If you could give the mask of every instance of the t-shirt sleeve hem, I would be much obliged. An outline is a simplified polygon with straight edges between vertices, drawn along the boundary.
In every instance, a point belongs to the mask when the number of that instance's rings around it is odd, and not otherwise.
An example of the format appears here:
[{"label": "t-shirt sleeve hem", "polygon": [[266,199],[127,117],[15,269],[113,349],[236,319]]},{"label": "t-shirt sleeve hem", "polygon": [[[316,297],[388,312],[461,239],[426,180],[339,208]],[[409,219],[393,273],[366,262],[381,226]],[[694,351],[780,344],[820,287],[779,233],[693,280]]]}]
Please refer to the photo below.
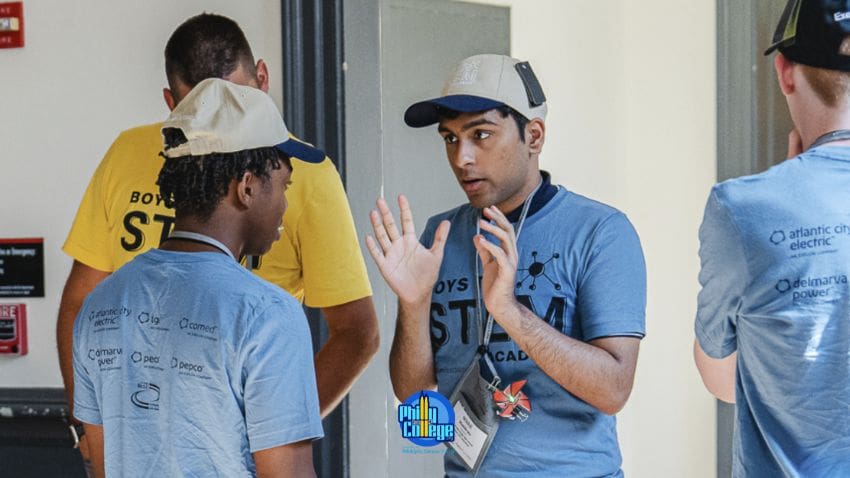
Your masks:
[{"label": "t-shirt sleeve hem", "polygon": [[698,322],[695,327],[695,334],[698,342],[705,354],[714,359],[721,359],[727,357],[737,350],[737,344],[736,337],[727,340],[720,344],[713,340],[710,335],[705,332]]},{"label": "t-shirt sleeve hem", "polygon": [[629,336],[643,338],[646,332],[645,327],[645,320],[644,316],[639,314],[630,316],[620,314],[618,319],[595,323],[592,327],[585,328],[584,333],[584,340],[589,341],[601,338],[617,336]]},{"label": "t-shirt sleeve hem", "polygon": [[315,308],[331,307],[340,305],[372,296],[373,292],[370,285],[367,280],[366,283],[360,285],[359,287],[344,291],[335,290],[326,294],[312,294],[307,296],[305,292],[305,298],[304,302],[307,306]]},{"label": "t-shirt sleeve hem", "polygon": [[321,424],[320,422],[309,422],[297,427],[289,427],[284,431],[250,436],[250,449],[252,453],[275,447],[282,446],[306,440],[314,440],[322,438],[324,436]]},{"label": "t-shirt sleeve hem", "polygon": [[75,243],[69,241],[64,244],[62,250],[75,260],[88,266],[103,272],[113,272],[112,266],[109,260],[100,258],[90,251],[89,251]]},{"label": "t-shirt sleeve hem", "polygon": [[96,410],[84,407],[75,402],[74,407],[74,411],[73,416],[78,420],[85,423],[97,425],[102,425],[102,419],[99,412]]}]

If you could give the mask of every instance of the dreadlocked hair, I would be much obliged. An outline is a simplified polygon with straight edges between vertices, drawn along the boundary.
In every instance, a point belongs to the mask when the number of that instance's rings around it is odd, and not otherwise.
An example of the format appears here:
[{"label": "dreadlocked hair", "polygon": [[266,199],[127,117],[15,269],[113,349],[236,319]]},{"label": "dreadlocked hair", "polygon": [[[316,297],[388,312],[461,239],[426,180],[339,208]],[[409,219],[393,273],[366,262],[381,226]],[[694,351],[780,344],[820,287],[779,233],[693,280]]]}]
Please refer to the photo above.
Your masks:
[{"label": "dreadlocked hair", "polygon": [[239,181],[247,171],[262,179],[265,187],[270,176],[270,171],[280,169],[282,164],[291,170],[290,158],[274,147],[266,147],[230,153],[218,153],[196,156],[185,156],[174,158],[166,158],[157,180],[161,195],[166,206],[175,209],[176,216],[181,217],[191,216],[205,222],[209,220],[218,204],[227,194],[231,181]]}]

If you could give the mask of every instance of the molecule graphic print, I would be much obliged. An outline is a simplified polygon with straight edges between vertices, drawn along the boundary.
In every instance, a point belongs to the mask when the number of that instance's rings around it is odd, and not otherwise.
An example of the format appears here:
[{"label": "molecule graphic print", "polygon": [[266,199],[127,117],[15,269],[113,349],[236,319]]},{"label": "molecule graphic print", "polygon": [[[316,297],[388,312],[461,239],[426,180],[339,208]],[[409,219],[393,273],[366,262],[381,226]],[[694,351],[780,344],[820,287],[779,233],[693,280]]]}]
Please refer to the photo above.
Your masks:
[{"label": "molecule graphic print", "polygon": [[538,251],[532,251],[532,264],[526,269],[521,268],[517,270],[518,275],[524,273],[518,281],[516,287],[520,288],[527,279],[531,278],[531,281],[528,287],[531,291],[536,289],[536,283],[538,278],[542,277],[549,281],[554,286],[555,290],[561,290],[561,284],[558,283],[546,274],[546,265],[552,261],[560,257],[559,253],[553,253],[544,263],[537,260]]}]

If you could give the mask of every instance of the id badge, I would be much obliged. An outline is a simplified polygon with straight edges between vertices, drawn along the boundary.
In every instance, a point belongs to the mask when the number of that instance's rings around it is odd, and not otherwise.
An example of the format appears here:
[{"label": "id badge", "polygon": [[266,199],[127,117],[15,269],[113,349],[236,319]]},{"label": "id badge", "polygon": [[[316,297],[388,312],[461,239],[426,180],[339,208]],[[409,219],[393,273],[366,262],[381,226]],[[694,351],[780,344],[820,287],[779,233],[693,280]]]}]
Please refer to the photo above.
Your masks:
[{"label": "id badge", "polygon": [[495,436],[499,426],[499,419],[495,411],[495,405],[492,393],[488,386],[488,382],[481,377],[479,360],[482,355],[476,354],[471,364],[465,372],[449,398],[455,413],[455,440],[448,444],[459,456],[468,470],[476,474]]}]

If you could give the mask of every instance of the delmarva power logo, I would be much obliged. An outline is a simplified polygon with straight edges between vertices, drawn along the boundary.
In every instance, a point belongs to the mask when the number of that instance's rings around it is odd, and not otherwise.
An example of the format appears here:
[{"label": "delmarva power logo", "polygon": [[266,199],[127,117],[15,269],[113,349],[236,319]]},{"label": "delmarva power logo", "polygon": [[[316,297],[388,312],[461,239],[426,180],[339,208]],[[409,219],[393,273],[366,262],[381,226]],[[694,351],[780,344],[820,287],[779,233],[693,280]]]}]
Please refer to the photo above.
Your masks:
[{"label": "delmarva power logo", "polygon": [[401,430],[402,436],[417,445],[429,447],[442,443],[453,441],[455,436],[455,415],[449,401],[442,395],[436,392],[424,390],[413,394],[398,406],[398,420]]}]

